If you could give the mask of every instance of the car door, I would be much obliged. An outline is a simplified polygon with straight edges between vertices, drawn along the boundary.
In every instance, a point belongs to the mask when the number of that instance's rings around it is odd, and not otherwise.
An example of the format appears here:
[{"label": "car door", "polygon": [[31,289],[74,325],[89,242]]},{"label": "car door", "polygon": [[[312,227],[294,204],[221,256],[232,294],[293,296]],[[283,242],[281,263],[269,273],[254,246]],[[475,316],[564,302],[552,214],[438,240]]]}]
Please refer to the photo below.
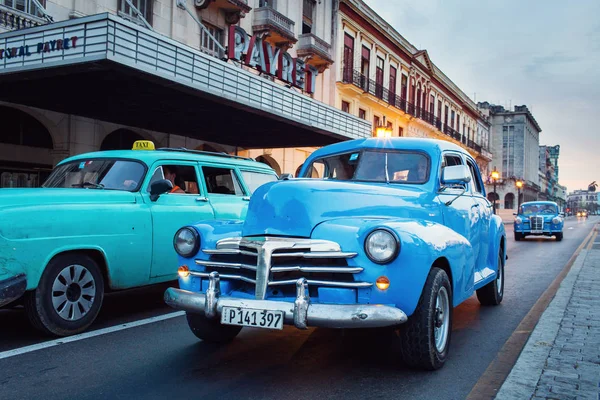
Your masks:
[{"label": "car door", "polygon": [[[443,189],[440,193],[439,198],[444,205],[447,201],[452,201],[451,205],[443,206],[444,224],[464,237],[470,242],[473,250],[468,256],[463,272],[463,280],[470,286],[465,288],[466,291],[471,291],[475,280],[476,264],[479,252],[480,239],[478,235],[479,231],[480,217],[479,211],[480,205],[474,199],[472,195],[470,185],[466,185],[466,188],[454,187]],[[443,156],[442,171],[446,166],[465,165],[464,157],[460,153],[450,152],[445,152]]]},{"label": "car door", "polygon": [[214,211],[215,219],[234,219],[238,220],[245,219],[250,195],[242,185],[239,172],[235,167],[221,164],[215,164],[201,163],[200,165],[203,181],[203,186],[207,195],[207,199]]},{"label": "car door", "polygon": [[479,235],[479,253],[476,262],[476,269],[481,271],[484,279],[492,270],[487,271],[489,258],[488,256],[490,248],[490,227],[492,210],[489,206],[490,204],[486,198],[484,188],[479,169],[475,161],[471,158],[467,157],[466,162],[472,176],[471,191],[474,202],[479,205],[477,209],[479,213],[479,224],[478,229]]},{"label": "car door", "polygon": [[[153,238],[153,251],[152,264],[150,273],[152,278],[171,276],[175,278],[178,267],[178,258],[173,246],[173,237],[179,228],[204,220],[213,220],[215,215],[213,209],[208,201],[200,181],[197,162],[171,161],[165,160],[153,165],[152,176],[142,191],[145,203],[149,204],[152,216]],[[151,183],[164,177],[163,167],[175,172],[175,185],[181,188],[185,193],[170,193],[162,194],[154,203],[150,199],[149,192]]]}]

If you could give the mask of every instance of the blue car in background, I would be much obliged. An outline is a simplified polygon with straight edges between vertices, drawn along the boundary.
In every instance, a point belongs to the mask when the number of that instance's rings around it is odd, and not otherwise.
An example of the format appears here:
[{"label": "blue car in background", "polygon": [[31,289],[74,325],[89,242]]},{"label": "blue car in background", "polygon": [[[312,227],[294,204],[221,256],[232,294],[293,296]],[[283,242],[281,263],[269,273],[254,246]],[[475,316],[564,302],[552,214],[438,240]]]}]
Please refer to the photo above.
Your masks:
[{"label": "blue car in background", "polygon": [[534,201],[523,203],[519,208],[518,213],[514,213],[515,217],[514,226],[514,235],[515,241],[519,241],[523,239],[527,236],[535,235],[536,236],[555,236],[557,241],[563,240],[564,214],[560,212],[557,203],[548,201]]},{"label": "blue car in background", "polygon": [[168,288],[164,300],[174,308],[186,311],[189,327],[196,336],[204,341],[221,343],[233,340],[243,327],[282,329],[285,323],[304,330],[308,327],[346,328],[399,328],[402,357],[409,366],[432,370],[442,367],[448,356],[453,319],[453,309],[476,293],[482,305],[499,305],[503,298],[506,237],[502,220],[492,213],[476,161],[463,148],[444,141],[407,138],[368,138],[334,144],[315,151],[304,164],[299,176],[307,178],[282,180],[259,187],[251,198],[245,222],[237,220],[206,221],[183,227],[175,234],[173,244],[179,255],[179,288]]}]

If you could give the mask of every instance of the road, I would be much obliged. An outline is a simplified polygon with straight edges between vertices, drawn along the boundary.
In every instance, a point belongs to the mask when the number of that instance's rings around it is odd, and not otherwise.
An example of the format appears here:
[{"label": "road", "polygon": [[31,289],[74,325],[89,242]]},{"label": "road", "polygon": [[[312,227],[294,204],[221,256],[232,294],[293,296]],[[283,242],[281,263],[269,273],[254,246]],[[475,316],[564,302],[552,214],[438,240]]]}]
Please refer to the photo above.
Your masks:
[{"label": "road", "polygon": [[[591,216],[588,220],[567,219],[564,240],[560,242],[544,238],[529,238],[521,242],[513,241],[511,226],[507,224],[508,248],[504,301],[500,307],[482,308],[474,296],[456,309],[450,356],[444,368],[433,373],[409,370],[399,362],[395,353],[396,343],[391,336],[367,332],[350,332],[322,329],[302,331],[287,326],[283,332],[245,329],[231,345],[219,348],[199,342],[189,330],[183,316],[42,349],[6,358],[6,352],[49,340],[30,329],[21,310],[0,310],[0,399],[75,399],[186,398],[253,399],[276,398],[286,399],[357,398],[464,399],[525,315],[562,269],[599,219]],[[92,328],[96,330],[173,312],[161,302],[165,284],[157,287],[107,295],[102,313]]]}]

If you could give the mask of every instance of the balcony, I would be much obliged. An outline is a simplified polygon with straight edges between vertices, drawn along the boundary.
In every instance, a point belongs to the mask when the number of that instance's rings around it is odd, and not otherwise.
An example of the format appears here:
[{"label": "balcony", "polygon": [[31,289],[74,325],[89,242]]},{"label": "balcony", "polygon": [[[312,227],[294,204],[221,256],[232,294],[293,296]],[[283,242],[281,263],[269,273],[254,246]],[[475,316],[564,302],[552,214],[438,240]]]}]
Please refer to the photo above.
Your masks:
[{"label": "balcony", "polygon": [[0,29],[11,30],[17,30],[47,24],[46,20],[40,17],[30,14],[2,5],[0,5]]},{"label": "balcony", "polygon": [[331,54],[331,45],[326,42],[312,33],[300,35],[296,49],[299,57],[308,57],[308,63],[318,68],[322,71],[332,64],[333,60]]},{"label": "balcony", "polygon": [[[442,122],[440,118],[436,117],[433,113],[429,112],[424,108],[419,107],[403,98],[390,91],[382,85],[361,74],[361,72],[350,68],[342,68],[342,82],[346,84],[351,84],[361,89],[365,92],[404,112],[409,115],[428,123],[433,126],[439,131],[468,147],[480,153],[484,150],[488,155],[489,153],[478,144],[462,135],[447,124]],[[491,161],[491,153],[489,158]]]},{"label": "balcony", "polygon": [[271,7],[267,6],[254,9],[253,26],[254,33],[266,33],[268,36],[267,40],[275,45],[283,45],[296,43],[297,39],[294,34],[294,21],[291,20]]}]

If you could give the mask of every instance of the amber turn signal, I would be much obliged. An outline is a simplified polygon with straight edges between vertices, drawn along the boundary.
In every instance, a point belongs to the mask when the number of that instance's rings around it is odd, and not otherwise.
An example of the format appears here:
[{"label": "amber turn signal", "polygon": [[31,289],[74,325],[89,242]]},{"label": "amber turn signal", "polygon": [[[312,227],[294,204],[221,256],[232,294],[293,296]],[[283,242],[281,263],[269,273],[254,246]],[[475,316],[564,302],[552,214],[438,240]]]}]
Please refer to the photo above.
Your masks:
[{"label": "amber turn signal", "polygon": [[178,269],[178,273],[180,277],[185,278],[189,276],[190,274],[189,269],[188,267],[184,265],[185,266],[180,266]]},{"label": "amber turn signal", "polygon": [[388,278],[384,276],[377,278],[376,283],[377,288],[381,290],[386,290],[389,288],[390,284],[390,282]]}]

